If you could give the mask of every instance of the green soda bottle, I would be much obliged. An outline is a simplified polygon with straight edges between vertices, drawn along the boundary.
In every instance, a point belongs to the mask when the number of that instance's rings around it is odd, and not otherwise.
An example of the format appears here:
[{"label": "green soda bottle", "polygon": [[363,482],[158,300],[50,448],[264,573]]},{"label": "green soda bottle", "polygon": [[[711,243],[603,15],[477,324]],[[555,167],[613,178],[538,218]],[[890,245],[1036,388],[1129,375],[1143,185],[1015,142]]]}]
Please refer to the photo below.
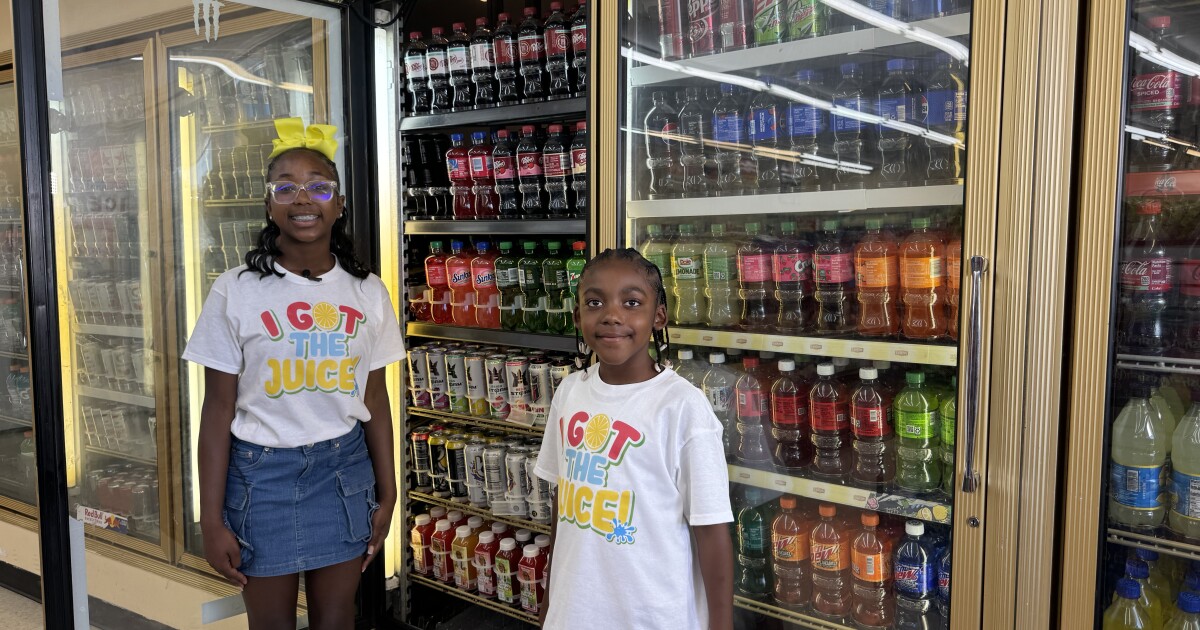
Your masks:
[{"label": "green soda bottle", "polygon": [[560,256],[561,241],[548,241],[547,246],[548,254],[542,263],[542,284],[547,298],[546,309],[546,323],[547,332],[554,334],[568,334],[571,330],[571,314],[564,301],[569,287],[565,262]]},{"label": "green soda bottle", "polygon": [[896,397],[893,404],[895,429],[897,440],[897,465],[896,484],[900,489],[911,493],[922,494],[938,489],[941,481],[941,468],[936,460],[940,439],[940,428],[937,398],[925,384],[925,373],[919,372],[907,372],[906,378],[907,386]]},{"label": "green soda bottle", "polygon": [[662,226],[657,224],[647,225],[647,238],[641,247],[640,252],[645,258],[658,267],[662,276],[664,289],[668,301],[667,308],[668,313],[672,312],[671,307],[674,301],[674,279],[672,269],[672,241],[663,234]]},{"label": "green soda bottle", "polygon": [[952,392],[942,400],[939,408],[941,424],[940,430],[942,447],[941,446],[942,489],[947,495],[954,496],[955,467],[956,421],[956,406],[957,378],[953,376],[950,380]]},{"label": "green soda bottle", "polygon": [[533,241],[527,241],[523,243],[525,255],[517,262],[520,290],[523,297],[521,330],[532,332],[546,332],[547,324],[545,308],[546,300],[542,279],[543,270],[542,259],[536,256],[537,243]]},{"label": "green soda bottle", "polygon": [[572,244],[573,256],[565,262],[567,276],[568,288],[566,296],[570,301],[568,305],[568,321],[570,325],[567,334],[575,334],[575,327],[573,313],[575,308],[579,303],[577,292],[580,279],[587,261],[586,254],[586,241],[577,241]]},{"label": "green soda bottle", "polygon": [[497,288],[500,293],[501,327],[505,330],[515,331],[521,328],[523,315],[522,311],[523,297],[520,288],[517,258],[512,255],[513,243],[509,241],[499,242],[500,255],[495,259],[495,279]]},{"label": "green soda bottle", "polygon": [[748,485],[744,491],[744,507],[737,513],[736,560],[735,589],[739,595],[763,601],[771,593],[770,572],[767,565],[771,554],[771,516],[765,507],[766,499],[763,489]]}]

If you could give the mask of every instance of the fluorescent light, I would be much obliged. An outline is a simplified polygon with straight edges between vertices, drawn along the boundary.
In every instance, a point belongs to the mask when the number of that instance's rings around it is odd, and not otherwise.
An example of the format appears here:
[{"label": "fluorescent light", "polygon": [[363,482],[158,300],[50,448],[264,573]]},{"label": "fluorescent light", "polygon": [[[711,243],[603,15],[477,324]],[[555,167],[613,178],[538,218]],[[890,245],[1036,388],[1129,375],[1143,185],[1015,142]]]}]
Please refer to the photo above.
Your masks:
[{"label": "fluorescent light", "polygon": [[313,87],[309,85],[304,85],[287,82],[274,82],[253,74],[236,62],[222,58],[203,56],[171,56],[172,61],[186,62],[210,65],[216,67],[229,76],[240,81],[302,93],[313,94]]}]

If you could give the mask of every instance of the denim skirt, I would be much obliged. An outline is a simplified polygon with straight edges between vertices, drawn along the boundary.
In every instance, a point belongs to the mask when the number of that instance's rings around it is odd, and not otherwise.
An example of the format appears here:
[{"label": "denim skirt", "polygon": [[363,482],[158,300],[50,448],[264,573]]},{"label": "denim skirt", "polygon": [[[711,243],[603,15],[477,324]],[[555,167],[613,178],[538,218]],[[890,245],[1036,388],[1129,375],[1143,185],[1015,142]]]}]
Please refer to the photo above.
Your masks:
[{"label": "denim skirt", "polygon": [[336,438],[296,448],[266,447],[232,438],[224,508],[225,523],[237,537],[241,550],[241,572],[247,576],[266,577],[293,574],[341,563],[364,555],[372,531],[371,518],[377,509],[374,473],[360,422],[348,433]]}]

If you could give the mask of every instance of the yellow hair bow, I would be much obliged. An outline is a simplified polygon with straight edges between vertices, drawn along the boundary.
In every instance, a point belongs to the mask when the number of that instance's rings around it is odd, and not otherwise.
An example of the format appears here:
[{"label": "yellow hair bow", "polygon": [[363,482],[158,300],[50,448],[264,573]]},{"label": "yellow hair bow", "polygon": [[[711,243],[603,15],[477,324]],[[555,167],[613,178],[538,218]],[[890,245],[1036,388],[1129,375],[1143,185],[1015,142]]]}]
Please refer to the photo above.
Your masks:
[{"label": "yellow hair bow", "polygon": [[335,156],[338,144],[335,135],[337,131],[336,126],[321,124],[312,124],[306,128],[302,119],[298,117],[278,118],[274,122],[279,138],[273,140],[274,149],[267,158],[271,159],[288,150],[298,148],[307,148],[318,152],[332,161]]}]

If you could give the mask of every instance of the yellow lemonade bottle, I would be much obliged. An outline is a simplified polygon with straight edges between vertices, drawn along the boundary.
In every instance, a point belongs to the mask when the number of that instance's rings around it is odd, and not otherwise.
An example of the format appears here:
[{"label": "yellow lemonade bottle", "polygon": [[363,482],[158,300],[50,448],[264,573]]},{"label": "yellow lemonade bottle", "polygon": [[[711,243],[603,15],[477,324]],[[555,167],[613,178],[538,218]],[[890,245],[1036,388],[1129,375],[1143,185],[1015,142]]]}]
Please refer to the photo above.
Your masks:
[{"label": "yellow lemonade bottle", "polygon": [[1117,581],[1116,599],[1104,613],[1102,624],[1103,630],[1152,630],[1161,626],[1152,624],[1149,616],[1139,601],[1141,586],[1133,580],[1127,578],[1123,578]]}]

